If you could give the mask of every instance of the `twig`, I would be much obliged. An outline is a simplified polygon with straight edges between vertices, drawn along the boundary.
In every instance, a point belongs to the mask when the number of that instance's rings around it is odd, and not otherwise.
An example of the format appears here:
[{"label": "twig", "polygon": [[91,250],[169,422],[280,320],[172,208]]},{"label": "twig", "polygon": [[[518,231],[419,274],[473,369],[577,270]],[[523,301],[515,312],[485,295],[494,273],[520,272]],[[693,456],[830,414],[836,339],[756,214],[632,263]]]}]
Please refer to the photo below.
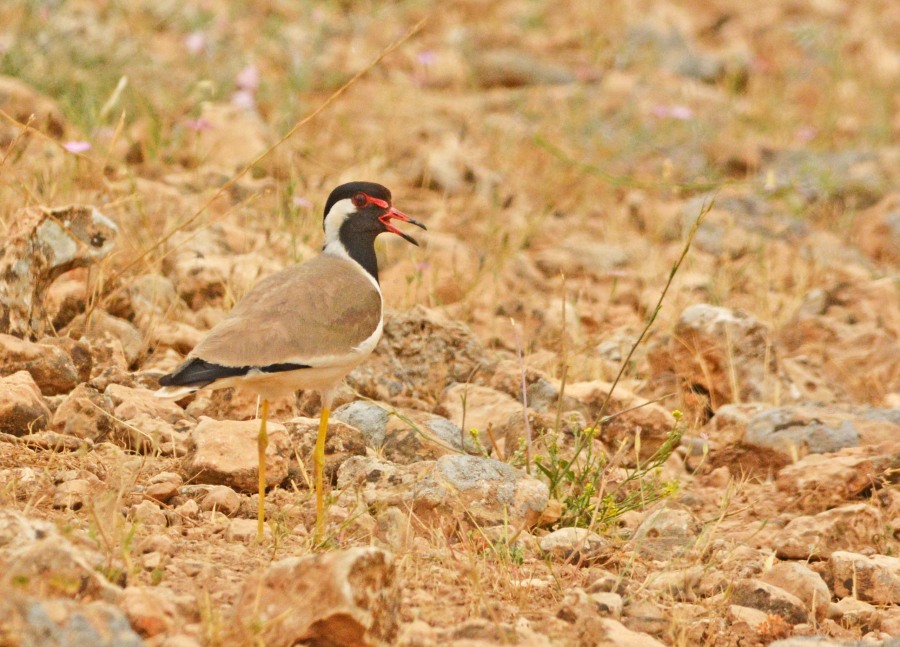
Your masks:
[{"label": "twig", "polygon": [[23,132],[29,132],[33,133],[42,139],[56,146],[66,154],[74,156],[85,160],[91,164],[99,166],[100,162],[92,157],[83,153],[79,153],[68,150],[62,143],[31,125],[34,119],[34,115],[31,115],[26,123],[21,122],[0,108],[0,117],[17,126],[23,129]]},{"label": "twig", "polygon": [[510,321],[513,328],[516,350],[521,372],[521,389],[523,412],[523,417],[526,435],[526,473],[530,474],[531,459],[532,453],[532,431],[528,414],[526,370],[523,355],[522,345],[517,324],[511,317]]}]

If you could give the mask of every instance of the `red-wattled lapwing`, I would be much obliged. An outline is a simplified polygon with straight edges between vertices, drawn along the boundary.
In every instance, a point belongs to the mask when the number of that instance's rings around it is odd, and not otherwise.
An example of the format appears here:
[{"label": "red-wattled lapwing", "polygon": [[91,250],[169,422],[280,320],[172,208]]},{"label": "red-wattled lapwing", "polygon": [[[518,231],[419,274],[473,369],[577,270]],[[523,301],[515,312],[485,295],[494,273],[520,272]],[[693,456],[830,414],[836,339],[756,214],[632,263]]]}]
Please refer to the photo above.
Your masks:
[{"label": "red-wattled lapwing", "polygon": [[177,369],[159,380],[161,388],[156,394],[165,397],[179,397],[202,388],[246,387],[262,399],[261,422],[258,438],[259,478],[258,534],[262,539],[264,522],[266,426],[269,400],[303,389],[317,390],[321,394],[322,408],[314,457],[317,511],[316,534],[320,538],[323,526],[323,477],[324,449],[329,415],[335,391],[345,377],[373,351],[383,332],[383,308],[374,243],[380,233],[391,232],[418,246],[417,241],[391,224],[392,219],[426,227],[392,207],[390,190],[372,182],[351,182],[334,188],[325,205],[323,225],[325,234],[323,252],[314,259],[271,275],[254,286],[218,325],[209,331]]}]

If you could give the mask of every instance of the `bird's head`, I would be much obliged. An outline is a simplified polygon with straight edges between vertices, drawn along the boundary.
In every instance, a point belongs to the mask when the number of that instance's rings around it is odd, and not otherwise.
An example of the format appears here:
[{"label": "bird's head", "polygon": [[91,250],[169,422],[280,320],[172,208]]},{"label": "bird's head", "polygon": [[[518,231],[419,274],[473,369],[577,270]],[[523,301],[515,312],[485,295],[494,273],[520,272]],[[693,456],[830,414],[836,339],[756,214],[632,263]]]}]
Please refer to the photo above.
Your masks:
[{"label": "bird's head", "polygon": [[407,222],[426,230],[426,226],[409,217],[392,206],[391,192],[380,184],[369,182],[351,182],[339,186],[332,191],[327,200],[324,212],[323,226],[325,233],[325,246],[338,241],[348,248],[355,242],[372,240],[381,233],[390,232],[398,235],[414,245],[419,245],[415,239],[394,226],[390,221],[395,220]]}]

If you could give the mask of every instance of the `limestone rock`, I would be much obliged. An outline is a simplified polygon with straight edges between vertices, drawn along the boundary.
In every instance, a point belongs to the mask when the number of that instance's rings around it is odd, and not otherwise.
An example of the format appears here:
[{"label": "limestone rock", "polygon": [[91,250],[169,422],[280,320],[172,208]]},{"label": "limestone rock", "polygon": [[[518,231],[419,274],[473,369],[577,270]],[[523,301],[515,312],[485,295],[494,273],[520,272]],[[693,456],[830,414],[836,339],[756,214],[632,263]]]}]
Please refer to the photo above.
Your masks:
[{"label": "limestone rock", "polygon": [[66,397],[53,414],[51,428],[55,431],[79,438],[86,438],[95,441],[105,438],[113,429],[114,423],[111,415],[114,409],[113,402],[111,398],[87,384],[78,384]]},{"label": "limestone rock", "polygon": [[477,449],[471,437],[467,434],[462,434],[458,426],[446,418],[433,414],[411,410],[401,410],[389,419],[385,429],[385,440],[382,449],[384,456],[395,463],[403,464],[425,460],[434,460],[445,455],[465,452],[476,453]]},{"label": "limestone rock", "polygon": [[426,522],[446,528],[460,522],[470,522],[480,526],[506,524],[514,528],[527,528],[536,524],[548,503],[549,493],[546,484],[505,463],[491,459],[462,455],[446,455],[437,460],[431,473],[419,482],[411,493],[414,512]]},{"label": "limestone rock", "polygon": [[584,528],[567,527],[556,530],[541,538],[539,544],[542,551],[549,554],[556,559],[578,563],[592,562],[603,556],[604,552],[609,548],[609,541],[600,535]]},{"label": "limestone rock", "polygon": [[664,647],[664,643],[661,642],[649,635],[632,630],[628,628],[619,621],[612,618],[600,618],[599,623],[604,633],[600,644],[612,647]]},{"label": "limestone rock", "polygon": [[4,377],[0,377],[0,431],[16,436],[24,436],[46,428],[49,424],[51,415],[50,411],[42,399],[39,388],[28,372],[23,370]]},{"label": "limestone rock", "polygon": [[780,379],[777,368],[776,355],[772,347],[769,330],[764,324],[747,312],[704,304],[688,306],[682,313],[671,336],[653,348],[648,357],[654,374],[672,373],[683,391],[708,393],[710,407],[714,412],[722,405],[739,401],[773,401],[773,388]]},{"label": "limestone rock", "polygon": [[388,409],[375,403],[362,400],[357,400],[338,407],[332,412],[330,420],[336,420],[356,428],[363,434],[366,446],[377,450],[383,445],[385,438],[385,432],[389,417]]},{"label": "limestone rock", "polygon": [[[822,407],[799,407],[776,408],[759,413],[749,421],[743,439],[748,445],[774,449],[793,457],[802,457],[810,453],[831,453],[847,447],[858,446],[861,436],[848,416],[840,416]],[[896,425],[895,433],[900,433],[900,425]]]},{"label": "limestone rock", "polygon": [[171,631],[177,620],[177,609],[171,600],[173,592],[160,587],[141,587],[129,586],[125,590],[119,602],[119,606],[123,610],[131,625],[141,636],[148,638]]},{"label": "limestone rock", "polygon": [[5,638],[13,638],[9,645],[45,645],[49,646],[76,645],[89,645],[93,647],[142,647],[145,643],[131,627],[127,618],[117,607],[105,601],[81,602],[62,598],[42,599],[17,592],[0,596],[0,630]]},{"label": "limestone rock", "polygon": [[129,516],[132,520],[141,524],[147,527],[165,527],[168,523],[167,517],[154,500],[147,499],[131,507]]},{"label": "limestone rock", "polygon": [[84,547],[78,547],[56,533],[50,533],[33,541],[24,542],[0,555],[0,585],[7,590],[14,586],[21,592],[42,597],[62,597],[87,601],[101,599],[109,601],[115,599],[120,592],[96,569],[106,563],[102,556]]},{"label": "limestone rock", "polygon": [[749,607],[780,616],[792,625],[808,621],[808,611],[804,602],[794,595],[778,587],[753,578],[738,581],[734,585],[731,600],[733,604]]},{"label": "limestone rock", "polygon": [[466,383],[477,366],[489,372],[492,362],[490,354],[470,329],[460,322],[454,321],[438,311],[418,306],[408,311],[388,313],[385,318],[383,337],[375,351],[375,357],[356,368],[348,377],[348,383],[364,396],[381,401],[396,401],[396,397],[409,395],[414,392],[425,395],[437,403],[446,386],[454,382]]},{"label": "limestone rock", "polygon": [[70,356],[62,349],[51,345],[35,343],[7,334],[0,334],[0,375],[9,375],[22,370],[29,372],[42,393],[46,395],[54,395],[66,393],[72,390],[78,382],[78,373]]},{"label": "limestone rock", "polygon": [[112,340],[119,343],[124,353],[126,363],[129,367],[137,361],[145,349],[144,338],[140,331],[129,321],[112,315],[103,310],[97,309],[87,315],[79,315],[74,318],[65,329],[65,333],[80,339],[87,339],[93,344],[102,340]]},{"label": "limestone rock", "polygon": [[93,206],[68,206],[59,208],[31,207],[21,209],[12,216],[10,230],[6,232],[0,262],[0,333],[9,333],[21,337],[41,337],[49,319],[44,310],[44,294],[50,284],[63,273],[79,267],[88,267],[108,255],[114,248],[118,231],[116,225]]},{"label": "limestone rock", "polygon": [[510,417],[521,413],[523,404],[507,394],[489,387],[471,384],[454,384],[445,390],[441,403],[441,409],[454,424],[464,427],[463,432],[468,436],[471,429],[478,430],[482,445],[489,442],[486,430],[490,427],[505,424]]},{"label": "limestone rock", "polygon": [[33,543],[49,536],[56,536],[58,532],[54,524],[43,520],[30,518],[18,512],[8,509],[0,509],[0,550],[4,553]]},{"label": "limestone rock", "polygon": [[150,389],[128,387],[117,384],[110,384],[105,390],[105,395],[110,398],[114,407],[114,416],[120,420],[130,420],[135,418],[140,414],[144,414],[161,419],[169,423],[174,423],[187,417],[184,410],[172,401],[157,397]]},{"label": "limestone rock", "polygon": [[[197,483],[223,485],[250,492],[256,491],[258,486],[258,441],[259,421],[219,421],[201,416],[199,423],[191,433],[191,446],[183,468],[187,479]],[[289,437],[284,425],[270,421],[267,426],[268,444],[266,452],[266,480],[268,487],[278,485],[287,478],[291,451]]]},{"label": "limestone rock", "polygon": [[162,472],[152,477],[144,493],[148,497],[160,502],[165,503],[172,499],[177,493],[183,482],[182,476],[172,472]]},{"label": "limestone rock", "polygon": [[826,583],[819,574],[800,562],[779,562],[763,573],[761,577],[762,581],[771,584],[791,593],[803,601],[809,611],[819,620],[825,619],[828,611],[831,593]]},{"label": "limestone rock", "polygon": [[232,516],[238,513],[241,506],[241,496],[236,492],[230,488],[225,486],[213,486],[208,492],[201,502],[200,507],[204,511],[216,510],[228,516]]},{"label": "limestone rock", "polygon": [[177,430],[174,425],[160,418],[144,412],[140,412],[123,422],[117,422],[113,436],[114,442],[126,449],[146,454],[159,454],[165,456],[185,456],[189,443],[187,434]]},{"label": "limestone rock", "polygon": [[898,466],[898,456],[900,445],[896,442],[886,442],[879,445],[845,449],[833,454],[811,454],[779,471],[776,482],[777,490],[784,494],[783,503],[804,512],[813,513],[837,506],[853,499],[884,477],[890,479],[890,472]]},{"label": "limestone rock", "polygon": [[[326,481],[334,481],[340,465],[351,456],[365,454],[365,444],[363,434],[355,428],[342,422],[329,420],[328,429],[325,445],[325,455],[324,474]],[[313,467],[312,458],[318,433],[319,419],[304,417],[297,417],[286,423],[285,427],[289,436],[294,442],[299,456],[308,462],[306,468],[308,474],[313,474]],[[302,481],[298,473],[295,481]]]},{"label": "limestone rock", "polygon": [[857,599],[853,597],[845,597],[833,605],[833,610],[841,615],[841,625],[848,627],[857,627],[866,632],[871,631],[878,628],[880,624],[880,617],[879,610],[873,605]]},{"label": "limestone rock", "polygon": [[434,470],[434,461],[424,461],[403,465],[399,465],[371,456],[354,456],[345,461],[338,470],[337,487],[341,490],[355,487],[360,489],[365,501],[368,505],[389,506],[405,506],[416,483],[427,477]]},{"label": "limestone rock", "polygon": [[392,462],[404,464],[425,460],[433,460],[449,453],[458,453],[464,451],[475,452],[476,448],[470,437],[463,438],[459,428],[444,417],[412,409],[398,409],[386,404],[361,401],[355,401],[342,406],[332,414],[333,418],[347,423],[359,429],[365,438],[366,446],[377,451]]},{"label": "limestone rock", "polygon": [[641,554],[660,560],[665,560],[684,552],[692,547],[699,534],[699,523],[689,511],[675,508],[662,508],[653,512],[639,525],[629,543],[632,548]]},{"label": "limestone rock", "polygon": [[401,593],[392,554],[374,547],[360,547],[301,557],[292,557],[273,563],[261,577],[249,580],[236,606],[236,618],[246,637],[254,636],[271,645],[291,645],[301,643],[351,647],[386,646],[393,645],[398,632]]},{"label": "limestone rock", "polygon": [[65,509],[78,510],[84,507],[85,503],[89,502],[94,494],[93,489],[93,484],[90,480],[78,478],[65,481],[57,485],[53,500],[53,507],[59,509]]},{"label": "limestone rock", "polygon": [[834,593],[840,597],[853,596],[860,600],[877,604],[900,604],[900,558],[881,555],[866,556],[846,551],[834,551],[829,559],[834,579]]},{"label": "limestone rock", "polygon": [[881,512],[876,508],[864,503],[858,503],[843,506],[822,512],[813,516],[798,516],[793,518],[779,533],[774,543],[776,554],[783,559],[794,559],[827,558],[836,550],[857,550],[872,546],[873,538],[877,538],[883,530],[884,523]]}]

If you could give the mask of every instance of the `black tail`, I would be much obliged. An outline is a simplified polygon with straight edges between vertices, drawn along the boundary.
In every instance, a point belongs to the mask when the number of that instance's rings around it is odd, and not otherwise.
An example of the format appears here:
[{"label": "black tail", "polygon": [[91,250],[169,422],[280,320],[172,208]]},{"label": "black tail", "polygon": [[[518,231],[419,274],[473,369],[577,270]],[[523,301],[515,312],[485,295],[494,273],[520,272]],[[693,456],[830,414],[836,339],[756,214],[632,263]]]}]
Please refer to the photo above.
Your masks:
[{"label": "black tail", "polygon": [[164,386],[184,386],[201,388],[210,384],[219,379],[244,375],[249,371],[248,367],[228,367],[214,364],[198,358],[191,358],[180,366],[175,372],[159,379],[159,385]]},{"label": "black tail", "polygon": [[307,365],[288,363],[283,363],[257,367],[252,366],[232,367],[224,366],[205,361],[199,358],[191,358],[180,366],[175,372],[159,379],[160,386],[180,386],[202,388],[220,379],[243,376],[252,371],[257,371],[265,373],[271,373],[296,370],[311,367]]}]

